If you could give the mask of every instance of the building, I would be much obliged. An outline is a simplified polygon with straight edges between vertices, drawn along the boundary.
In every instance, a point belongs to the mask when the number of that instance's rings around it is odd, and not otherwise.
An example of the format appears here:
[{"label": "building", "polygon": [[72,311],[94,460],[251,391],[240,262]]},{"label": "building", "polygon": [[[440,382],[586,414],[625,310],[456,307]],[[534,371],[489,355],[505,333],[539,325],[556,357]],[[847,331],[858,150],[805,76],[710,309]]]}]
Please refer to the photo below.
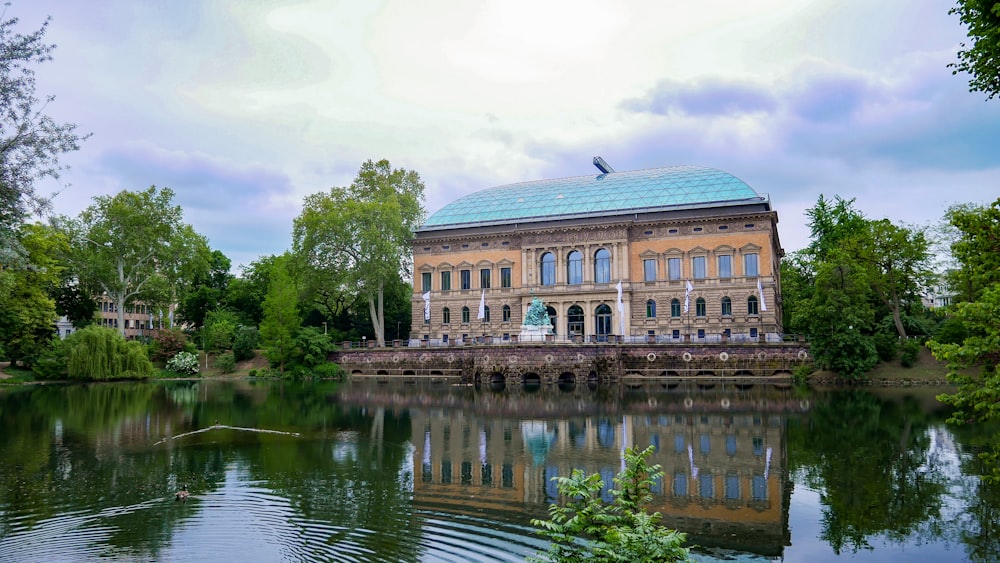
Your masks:
[{"label": "building", "polygon": [[782,254],[777,231],[778,218],[769,201],[739,179],[721,170],[695,166],[680,166],[615,173],[597,157],[600,174],[497,186],[465,196],[436,211],[416,232],[413,242],[414,280],[411,338],[435,345],[517,339],[524,314],[535,295],[544,301],[554,328],[552,340],[582,342],[614,341],[705,342],[773,340],[782,338],[779,263]]},{"label": "building", "polygon": [[[162,311],[139,301],[125,306],[124,321],[124,336],[129,339],[151,336],[154,329],[173,326],[173,317],[175,306],[170,306],[167,311]],[[96,299],[97,307],[97,324],[106,327],[118,329],[118,316],[116,304],[104,294]]]}]

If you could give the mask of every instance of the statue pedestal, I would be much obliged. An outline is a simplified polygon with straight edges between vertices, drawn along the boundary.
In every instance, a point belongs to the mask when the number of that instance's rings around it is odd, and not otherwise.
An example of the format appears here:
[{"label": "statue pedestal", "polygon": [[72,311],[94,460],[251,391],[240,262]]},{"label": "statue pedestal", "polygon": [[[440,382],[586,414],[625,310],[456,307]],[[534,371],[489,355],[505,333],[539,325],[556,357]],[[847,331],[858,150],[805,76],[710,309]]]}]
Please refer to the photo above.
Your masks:
[{"label": "statue pedestal", "polygon": [[550,326],[521,325],[521,330],[518,338],[519,342],[542,342],[546,341],[546,337],[553,334],[552,327]]}]

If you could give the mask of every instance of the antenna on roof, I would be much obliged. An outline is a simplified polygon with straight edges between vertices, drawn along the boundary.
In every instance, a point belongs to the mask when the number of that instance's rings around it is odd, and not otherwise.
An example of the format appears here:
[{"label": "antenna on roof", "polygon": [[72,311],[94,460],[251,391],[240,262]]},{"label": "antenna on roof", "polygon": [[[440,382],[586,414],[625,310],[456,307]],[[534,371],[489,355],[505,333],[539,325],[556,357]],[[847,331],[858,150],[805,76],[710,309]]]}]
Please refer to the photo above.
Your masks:
[{"label": "antenna on roof", "polygon": [[613,168],[600,156],[595,156],[593,159],[593,163],[603,174],[611,173],[615,172]]}]

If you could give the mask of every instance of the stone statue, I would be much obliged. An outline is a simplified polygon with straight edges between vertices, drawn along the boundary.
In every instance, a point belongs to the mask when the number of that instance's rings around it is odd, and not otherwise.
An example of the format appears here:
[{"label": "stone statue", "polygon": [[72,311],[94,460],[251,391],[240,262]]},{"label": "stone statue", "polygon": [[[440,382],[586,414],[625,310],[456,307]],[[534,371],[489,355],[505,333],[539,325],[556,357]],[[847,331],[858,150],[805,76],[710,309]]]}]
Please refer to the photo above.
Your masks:
[{"label": "stone statue", "polygon": [[532,300],[525,317],[524,326],[551,327],[551,320],[543,303],[536,295]]}]

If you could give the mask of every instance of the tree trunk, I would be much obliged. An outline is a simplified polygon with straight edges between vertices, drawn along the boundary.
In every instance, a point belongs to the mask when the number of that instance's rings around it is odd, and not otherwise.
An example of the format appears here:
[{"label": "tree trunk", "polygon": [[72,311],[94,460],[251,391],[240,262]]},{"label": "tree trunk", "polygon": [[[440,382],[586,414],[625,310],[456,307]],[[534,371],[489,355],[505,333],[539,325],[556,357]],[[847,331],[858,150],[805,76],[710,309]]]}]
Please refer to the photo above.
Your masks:
[{"label": "tree trunk", "polygon": [[368,298],[370,310],[370,314],[376,339],[377,345],[381,347],[385,347],[384,334],[384,313],[383,296],[384,292],[382,282],[378,286],[377,294],[369,293]]}]

